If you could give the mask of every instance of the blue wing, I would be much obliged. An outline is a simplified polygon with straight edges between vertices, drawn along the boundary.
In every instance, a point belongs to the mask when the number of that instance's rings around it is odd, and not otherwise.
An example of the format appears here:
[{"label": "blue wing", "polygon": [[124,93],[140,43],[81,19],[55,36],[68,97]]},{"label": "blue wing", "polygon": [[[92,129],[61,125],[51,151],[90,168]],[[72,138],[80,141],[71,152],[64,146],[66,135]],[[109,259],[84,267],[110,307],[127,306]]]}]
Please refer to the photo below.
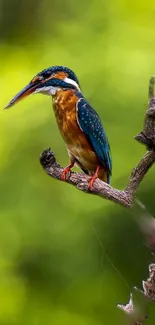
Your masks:
[{"label": "blue wing", "polygon": [[104,130],[100,119],[97,113],[87,102],[84,98],[80,98],[77,103],[77,117],[78,123],[81,129],[82,130],[89,140],[93,148],[101,163],[105,166],[109,173],[110,175],[112,171],[112,164],[110,152],[110,147]]}]

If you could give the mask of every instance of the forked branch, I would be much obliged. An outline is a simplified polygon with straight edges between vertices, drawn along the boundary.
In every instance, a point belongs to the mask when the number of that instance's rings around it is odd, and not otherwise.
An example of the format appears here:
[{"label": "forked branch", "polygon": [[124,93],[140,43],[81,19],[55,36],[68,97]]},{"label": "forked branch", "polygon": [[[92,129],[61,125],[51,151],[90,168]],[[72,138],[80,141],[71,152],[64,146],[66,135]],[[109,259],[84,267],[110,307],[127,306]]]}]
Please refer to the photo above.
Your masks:
[{"label": "forked branch", "polygon": [[[78,173],[72,172],[67,176],[66,182],[74,186],[80,190],[90,194],[94,194],[106,199],[110,200],[123,206],[127,208],[132,208],[133,203],[136,192],[141,182],[148,171],[155,162],[155,101],[154,90],[155,78],[154,76],[150,78],[149,86],[149,90],[148,97],[149,97],[148,106],[144,119],[144,125],[143,130],[134,138],[139,142],[145,145],[147,149],[146,153],[141,159],[137,166],[132,170],[130,178],[128,184],[124,190],[118,190],[98,179],[94,183],[93,187],[91,191],[88,188],[88,184],[91,177],[83,173]],[[57,162],[54,154],[49,148],[42,153],[40,157],[40,162],[43,168],[48,175],[56,179],[61,180],[61,176],[63,169]]]}]

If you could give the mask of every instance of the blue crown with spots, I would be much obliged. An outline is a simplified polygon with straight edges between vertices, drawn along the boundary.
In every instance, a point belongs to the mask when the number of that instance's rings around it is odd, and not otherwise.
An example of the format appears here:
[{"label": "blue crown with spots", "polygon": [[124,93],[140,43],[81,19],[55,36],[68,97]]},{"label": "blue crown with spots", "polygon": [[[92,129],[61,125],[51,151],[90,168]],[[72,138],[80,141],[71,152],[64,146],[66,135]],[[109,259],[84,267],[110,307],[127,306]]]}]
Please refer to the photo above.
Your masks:
[{"label": "blue crown with spots", "polygon": [[79,81],[75,73],[70,69],[66,67],[62,66],[54,66],[47,68],[43,70],[39,73],[38,72],[38,76],[40,75],[46,77],[44,78],[48,78],[48,76],[49,76],[53,73],[61,72],[65,72],[67,73],[69,78],[73,80],[79,85]]}]

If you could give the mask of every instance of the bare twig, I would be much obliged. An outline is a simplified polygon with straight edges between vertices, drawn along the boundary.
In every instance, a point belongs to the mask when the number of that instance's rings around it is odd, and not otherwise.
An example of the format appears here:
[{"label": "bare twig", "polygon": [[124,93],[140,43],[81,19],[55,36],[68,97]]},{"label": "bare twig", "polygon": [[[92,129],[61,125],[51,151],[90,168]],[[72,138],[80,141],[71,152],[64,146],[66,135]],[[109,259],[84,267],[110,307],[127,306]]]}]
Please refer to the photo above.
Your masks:
[{"label": "bare twig", "polygon": [[155,302],[155,264],[150,264],[149,267],[149,279],[148,277],[147,281],[142,281],[142,290],[140,290],[135,287],[134,289],[138,291],[143,297],[144,298],[142,306],[135,302],[133,298],[133,294],[131,292],[129,303],[125,305],[120,305],[119,303],[118,308],[119,308],[125,312],[130,318],[131,322],[129,322],[133,325],[143,325],[145,321],[148,317],[147,311],[149,302]]},{"label": "bare twig", "polygon": [[[145,115],[144,123],[144,127],[142,131],[135,137],[135,139],[146,146],[148,150],[137,166],[132,170],[129,182],[124,190],[119,190],[112,187],[106,183],[98,179],[94,183],[93,187],[91,191],[89,191],[88,186],[88,182],[91,177],[83,173],[77,173],[71,172],[66,181],[68,183],[74,186],[80,190],[84,192],[94,194],[119,204],[127,208],[131,208],[133,204],[135,194],[137,189],[144,177],[155,161],[155,104],[154,89],[155,77],[151,77],[149,85],[149,101],[148,108]],[[44,151],[41,155],[40,160],[42,166],[48,175],[61,181],[61,176],[63,169],[57,162],[54,154],[49,148]]]}]

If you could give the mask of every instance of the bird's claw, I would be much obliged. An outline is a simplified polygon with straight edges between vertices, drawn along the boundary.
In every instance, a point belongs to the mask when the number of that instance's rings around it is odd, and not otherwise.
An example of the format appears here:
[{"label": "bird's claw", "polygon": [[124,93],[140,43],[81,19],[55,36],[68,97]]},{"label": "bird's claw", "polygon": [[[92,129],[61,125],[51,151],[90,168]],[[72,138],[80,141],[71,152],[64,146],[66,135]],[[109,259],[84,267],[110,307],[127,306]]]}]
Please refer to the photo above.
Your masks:
[{"label": "bird's claw", "polygon": [[96,179],[96,177],[92,177],[89,182],[88,185],[88,190],[90,190],[91,191],[93,187],[94,182]]},{"label": "bird's claw", "polygon": [[65,181],[68,173],[70,173],[71,169],[69,166],[67,167],[66,167],[63,171],[61,175],[61,179],[64,181]]},{"label": "bird's claw", "polygon": [[94,174],[91,178],[88,185],[88,190],[90,190],[91,191],[93,187],[95,181],[98,177],[99,169],[100,171],[100,166],[97,166],[97,168]]}]

